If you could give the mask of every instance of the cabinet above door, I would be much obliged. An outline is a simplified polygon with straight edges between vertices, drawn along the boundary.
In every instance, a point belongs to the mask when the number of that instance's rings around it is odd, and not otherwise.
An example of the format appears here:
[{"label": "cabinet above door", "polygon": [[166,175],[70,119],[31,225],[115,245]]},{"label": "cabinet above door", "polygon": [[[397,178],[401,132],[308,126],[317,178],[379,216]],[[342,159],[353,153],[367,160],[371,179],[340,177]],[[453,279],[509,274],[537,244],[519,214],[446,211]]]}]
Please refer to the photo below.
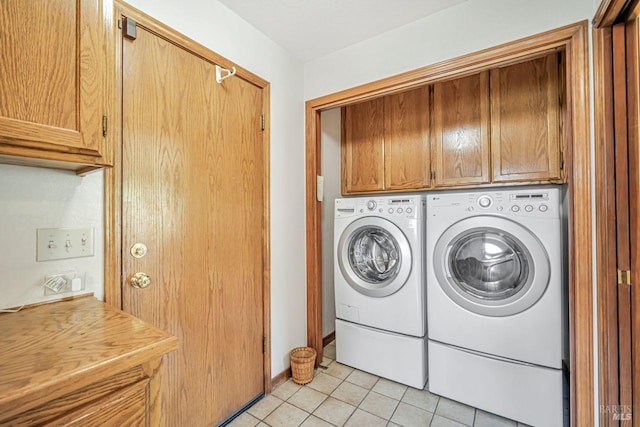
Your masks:
[{"label": "cabinet above door", "polygon": [[109,163],[105,157],[105,98],[104,10],[110,10],[111,0],[59,0],[53,1],[7,0],[3,2],[0,18],[3,36],[0,40],[0,50],[4,53],[0,66],[0,162],[45,165],[73,169]]}]

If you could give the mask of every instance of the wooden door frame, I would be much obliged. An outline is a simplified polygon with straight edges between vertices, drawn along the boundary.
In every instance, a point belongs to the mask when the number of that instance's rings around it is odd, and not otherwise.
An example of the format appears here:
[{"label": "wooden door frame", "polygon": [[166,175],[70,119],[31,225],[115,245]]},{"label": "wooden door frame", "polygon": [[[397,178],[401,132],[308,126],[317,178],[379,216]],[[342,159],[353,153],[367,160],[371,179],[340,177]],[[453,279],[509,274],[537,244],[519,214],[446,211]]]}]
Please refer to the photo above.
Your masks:
[{"label": "wooden door frame", "polygon": [[229,69],[236,67],[236,76],[254,85],[262,90],[262,106],[265,117],[265,128],[262,133],[263,153],[263,224],[262,231],[263,253],[263,332],[267,343],[263,357],[264,371],[264,392],[269,393],[272,387],[271,368],[271,343],[270,241],[270,83],[235,63],[214,52],[139,10],[123,2],[116,0],[114,5],[112,25],[107,36],[105,49],[108,60],[108,71],[109,88],[114,100],[109,107],[113,131],[110,137],[114,167],[105,171],[104,185],[105,221],[104,227],[105,231],[105,302],[122,309],[122,299],[121,256],[123,252],[122,241],[122,117],[122,71],[121,32],[116,24],[123,15],[132,18],[142,27],[202,59]]},{"label": "wooden door frame", "polygon": [[306,101],[306,202],[307,338],[308,344],[322,354],[322,300],[321,203],[316,200],[316,175],[321,175],[321,111],[341,106],[416,86],[475,73],[528,56],[553,49],[565,48],[567,60],[567,121],[565,125],[565,159],[569,192],[569,305],[571,377],[570,382],[572,424],[576,426],[594,425],[593,324],[593,312],[591,154],[589,99],[588,21],[578,23],[456,58],[314,99]]},{"label": "wooden door frame", "polygon": [[[593,20],[594,93],[595,97],[594,112],[595,135],[596,195],[596,235],[598,243],[596,257],[597,267],[598,323],[598,335],[600,394],[601,405],[620,405],[619,394],[621,381],[619,367],[618,285],[616,280],[617,270],[617,256],[615,198],[616,190],[613,172],[616,168],[614,146],[616,128],[614,112],[613,60],[614,56],[612,40],[614,24],[626,21],[638,4],[638,0],[602,0]],[[600,422],[602,426],[618,425],[618,421],[613,421],[606,410],[600,410]],[[637,284],[637,272],[632,272],[632,282]],[[639,401],[639,393],[633,393],[634,404]]]}]

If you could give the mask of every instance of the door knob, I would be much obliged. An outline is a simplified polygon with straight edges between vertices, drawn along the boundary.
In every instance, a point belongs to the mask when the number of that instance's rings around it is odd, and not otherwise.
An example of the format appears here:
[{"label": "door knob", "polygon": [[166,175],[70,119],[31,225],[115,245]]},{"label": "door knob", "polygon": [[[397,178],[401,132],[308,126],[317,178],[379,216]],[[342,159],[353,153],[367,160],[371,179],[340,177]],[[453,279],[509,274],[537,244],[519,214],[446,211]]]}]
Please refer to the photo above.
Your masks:
[{"label": "door knob", "polygon": [[144,288],[148,287],[151,283],[151,279],[146,273],[142,272],[138,272],[131,277],[130,282],[131,286],[135,288]]}]

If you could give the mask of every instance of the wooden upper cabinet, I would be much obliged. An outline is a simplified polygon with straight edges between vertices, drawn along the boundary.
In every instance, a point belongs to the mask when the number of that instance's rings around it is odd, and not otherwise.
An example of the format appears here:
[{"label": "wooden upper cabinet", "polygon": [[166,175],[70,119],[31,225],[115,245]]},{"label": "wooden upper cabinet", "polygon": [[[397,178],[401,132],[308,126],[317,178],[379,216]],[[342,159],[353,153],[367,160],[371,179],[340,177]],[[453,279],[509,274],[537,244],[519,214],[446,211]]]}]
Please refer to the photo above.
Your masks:
[{"label": "wooden upper cabinet", "polygon": [[429,188],[430,184],[430,154],[428,137],[429,131],[429,89],[427,85],[417,89],[384,97],[384,139],[385,189],[389,190]]},{"label": "wooden upper cabinet", "polygon": [[103,6],[112,0],[3,0],[0,9],[0,26],[2,33],[0,48],[3,57],[0,63],[0,155],[31,157],[47,160],[67,161],[88,164],[99,164],[103,162],[103,116],[105,109],[105,70]]},{"label": "wooden upper cabinet", "polygon": [[493,177],[493,182],[524,181],[544,181],[561,179],[560,160],[561,152],[560,121],[561,113],[559,83],[559,58],[557,52],[546,56],[520,63],[491,70],[491,125]]},{"label": "wooden upper cabinet", "polygon": [[343,107],[342,112],[342,126],[343,134],[341,147],[342,153],[342,194],[378,191],[384,189],[384,101],[381,97],[370,101]]},{"label": "wooden upper cabinet", "polygon": [[[556,52],[450,80],[437,82],[404,92],[385,96],[343,108],[342,179],[343,194],[412,190],[448,187],[460,187],[511,182],[562,182],[562,162],[564,99],[563,53]],[[429,92],[431,87],[433,92],[430,105]]]},{"label": "wooden upper cabinet", "polygon": [[489,99],[489,80],[488,71],[466,77],[434,84],[433,89],[433,139],[432,143],[435,186],[450,186],[490,183]]}]

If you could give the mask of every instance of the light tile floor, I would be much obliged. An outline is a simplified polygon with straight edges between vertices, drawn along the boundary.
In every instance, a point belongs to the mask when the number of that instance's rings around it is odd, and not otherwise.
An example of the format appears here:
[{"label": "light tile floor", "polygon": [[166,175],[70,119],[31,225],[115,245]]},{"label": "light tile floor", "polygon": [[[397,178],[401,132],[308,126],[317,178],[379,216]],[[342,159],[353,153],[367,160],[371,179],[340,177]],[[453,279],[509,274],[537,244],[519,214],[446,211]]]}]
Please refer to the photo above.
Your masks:
[{"label": "light tile floor", "polygon": [[424,390],[415,389],[341,364],[335,361],[335,342],[324,348],[324,358],[322,364],[326,369],[318,369],[312,382],[304,386],[297,385],[290,379],[282,384],[229,424],[233,427],[298,427],[322,427],[326,426],[369,427],[403,426],[408,427],[515,427],[524,425],[436,395]]}]

